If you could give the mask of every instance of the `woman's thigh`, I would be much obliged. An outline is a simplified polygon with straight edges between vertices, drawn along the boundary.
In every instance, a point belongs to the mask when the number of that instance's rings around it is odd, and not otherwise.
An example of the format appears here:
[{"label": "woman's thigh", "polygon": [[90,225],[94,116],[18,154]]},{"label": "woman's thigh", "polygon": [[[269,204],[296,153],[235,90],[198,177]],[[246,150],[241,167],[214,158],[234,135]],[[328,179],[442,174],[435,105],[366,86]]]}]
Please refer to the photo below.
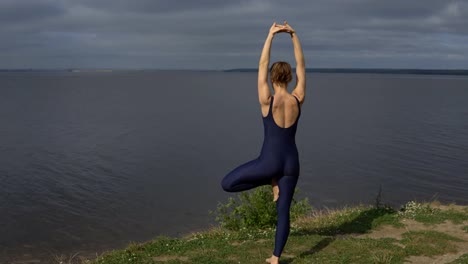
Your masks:
[{"label": "woman's thigh", "polygon": [[227,191],[238,191],[247,190],[259,186],[269,184],[274,176],[270,167],[260,159],[256,159],[241,165],[233,170],[228,174],[224,178],[222,182],[223,188]]}]

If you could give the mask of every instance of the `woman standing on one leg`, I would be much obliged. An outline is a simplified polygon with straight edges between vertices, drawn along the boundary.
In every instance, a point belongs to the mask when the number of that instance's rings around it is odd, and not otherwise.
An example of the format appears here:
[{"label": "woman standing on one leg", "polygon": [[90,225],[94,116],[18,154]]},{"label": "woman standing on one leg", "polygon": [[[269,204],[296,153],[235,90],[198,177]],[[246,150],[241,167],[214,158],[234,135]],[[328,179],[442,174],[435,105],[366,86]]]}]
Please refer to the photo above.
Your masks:
[{"label": "woman standing on one leg", "polygon": [[[295,142],[295,136],[300,113],[300,109],[305,97],[305,63],[301,46],[295,31],[285,21],[284,25],[273,24],[264,45],[259,64],[258,79],[258,94],[263,118],[264,130],[264,140],[261,152],[259,157],[238,167],[225,176],[222,182],[223,190],[230,192],[238,192],[251,189],[263,185],[272,184],[278,215],[274,253],[266,262],[277,264],[289,235],[290,225],[290,207],[299,174],[299,164],[298,153]],[[285,32],[290,34],[293,42],[296,65],[296,86],[290,94],[287,89],[288,84],[292,79],[292,73],[291,66],[285,62],[275,62],[270,69],[270,79],[275,93],[272,97],[268,81],[268,69],[270,57],[271,44],[275,34]]]}]

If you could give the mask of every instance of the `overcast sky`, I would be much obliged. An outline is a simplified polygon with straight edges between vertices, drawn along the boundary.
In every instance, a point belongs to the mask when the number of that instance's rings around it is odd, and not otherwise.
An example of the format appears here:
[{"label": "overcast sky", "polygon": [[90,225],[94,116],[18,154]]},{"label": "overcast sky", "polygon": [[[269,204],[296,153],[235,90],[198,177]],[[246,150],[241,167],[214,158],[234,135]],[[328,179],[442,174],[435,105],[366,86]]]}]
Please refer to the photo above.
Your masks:
[{"label": "overcast sky", "polygon": [[[234,1],[208,0],[0,0],[0,68],[68,68],[72,67],[113,68],[200,69],[224,69],[244,67],[256,67],[264,40],[273,21],[281,22],[286,19],[296,30],[303,46],[307,67],[364,67],[395,68],[468,68],[468,0],[311,0],[289,1],[246,0]],[[287,34],[281,34],[274,38],[271,60],[284,60],[293,62],[292,43]]]}]

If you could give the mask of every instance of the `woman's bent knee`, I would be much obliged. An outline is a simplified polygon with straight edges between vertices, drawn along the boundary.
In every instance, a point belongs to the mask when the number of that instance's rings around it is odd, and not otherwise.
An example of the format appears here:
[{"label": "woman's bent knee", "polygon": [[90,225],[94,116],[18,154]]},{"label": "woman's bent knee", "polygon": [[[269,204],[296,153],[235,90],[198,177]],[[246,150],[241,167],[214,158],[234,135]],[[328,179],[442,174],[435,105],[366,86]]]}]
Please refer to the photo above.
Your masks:
[{"label": "woman's bent knee", "polygon": [[224,191],[229,192],[234,192],[233,187],[231,182],[227,180],[227,177],[225,177],[221,182],[221,186]]}]

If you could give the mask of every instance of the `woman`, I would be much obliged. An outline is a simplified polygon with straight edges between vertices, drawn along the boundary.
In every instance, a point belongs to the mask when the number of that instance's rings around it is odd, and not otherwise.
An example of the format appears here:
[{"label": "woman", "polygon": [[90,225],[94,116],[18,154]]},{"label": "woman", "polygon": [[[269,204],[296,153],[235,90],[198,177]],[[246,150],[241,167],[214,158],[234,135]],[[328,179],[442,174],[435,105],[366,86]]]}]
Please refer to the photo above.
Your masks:
[{"label": "woman", "polygon": [[[298,153],[295,142],[295,137],[300,111],[300,107],[304,101],[305,95],[305,64],[302,49],[296,33],[292,27],[285,21],[283,26],[274,23],[271,27],[263,48],[259,64],[258,79],[258,94],[263,118],[264,130],[264,143],[259,157],[238,167],[222,179],[222,188],[228,192],[238,192],[251,189],[263,185],[272,184],[278,217],[275,241],[275,248],[271,257],[265,260],[270,263],[277,264],[289,235],[290,227],[290,218],[289,214],[291,202],[298,179],[299,173],[299,164]],[[285,32],[290,34],[293,42],[296,65],[296,86],[290,94],[287,89],[288,84],[292,79],[292,73],[291,66],[285,62],[277,62],[272,65],[270,71],[270,77],[275,95],[271,95],[268,83],[268,68],[270,57],[271,44],[275,34]]]}]

